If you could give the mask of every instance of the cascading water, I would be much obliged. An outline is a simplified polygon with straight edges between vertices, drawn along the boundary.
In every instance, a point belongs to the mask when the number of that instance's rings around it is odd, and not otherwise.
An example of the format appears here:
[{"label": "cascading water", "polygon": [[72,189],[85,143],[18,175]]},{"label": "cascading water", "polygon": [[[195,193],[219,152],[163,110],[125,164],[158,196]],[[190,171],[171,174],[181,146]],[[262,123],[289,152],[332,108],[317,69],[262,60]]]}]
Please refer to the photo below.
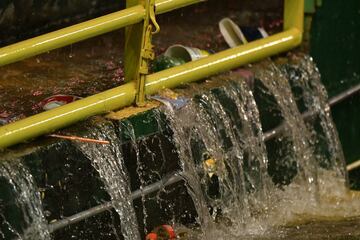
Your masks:
[{"label": "cascading water", "polygon": [[98,172],[111,198],[112,204],[120,218],[122,234],[123,234],[125,240],[137,240],[141,239],[140,236],[137,222],[137,218],[135,213],[131,196],[130,186],[127,172],[124,165],[121,150],[121,143],[115,132],[113,125],[109,123],[108,125],[104,124],[101,128],[96,128],[92,130],[91,137],[98,139],[107,139],[111,144],[102,145],[83,143],[82,142],[76,143],[77,147],[82,151],[84,155],[92,161],[92,165]]},{"label": "cascading water", "polygon": [[257,77],[274,98],[284,120],[285,128],[284,136],[288,139],[291,150],[290,155],[285,156],[290,159],[290,161],[296,160],[297,176],[297,181],[302,181],[308,187],[306,192],[310,193],[309,197],[315,205],[318,197],[317,166],[314,160],[314,152],[310,142],[311,142],[311,138],[310,133],[306,127],[304,120],[301,116],[287,79],[275,65],[272,62],[257,71]]},{"label": "cascading water", "polygon": [[[141,139],[140,141],[140,145],[137,141],[134,127],[133,126],[130,121],[123,120],[122,124],[123,126],[126,131],[127,132],[130,139],[131,146],[133,149],[135,153],[136,163],[136,171],[140,184],[139,188],[142,192],[143,191],[143,189],[147,184],[145,180],[143,165],[140,158],[140,153],[139,144],[140,146],[141,144]],[[145,200],[145,195],[142,193],[141,198],[143,212],[143,216],[144,232],[146,233],[148,232],[147,225],[147,220],[148,216],[145,204],[146,198]],[[150,149],[149,152],[151,152]]]},{"label": "cascading water", "polygon": [[305,56],[300,59],[298,64],[289,65],[285,67],[283,72],[288,75],[288,78],[293,88],[300,88],[302,91],[303,100],[306,110],[307,111],[312,114],[313,121],[309,121],[312,125],[310,129],[314,139],[314,143],[322,147],[320,154],[315,153],[315,157],[320,158],[318,161],[319,165],[334,171],[339,178],[346,180],[345,160],[337,132],[331,117],[331,110],[328,102],[328,98],[326,90],[322,84],[319,72],[312,60],[309,56]]},{"label": "cascading water", "polygon": [[[195,207],[197,211],[198,217],[198,222],[202,228],[202,230],[206,229],[211,229],[212,221],[209,213],[204,195],[201,189],[201,181],[197,173],[197,168],[193,159],[190,142],[191,129],[186,129],[182,127],[195,122],[194,115],[195,114],[189,115],[186,111],[181,114],[185,118],[178,118],[172,108],[167,108],[165,111],[170,122],[171,128],[173,132],[173,139],[175,142],[181,162],[181,166],[183,171],[182,175],[186,182],[188,192],[191,196],[194,202]],[[203,238],[210,238],[209,232],[203,230]],[[184,108],[185,111],[190,108],[189,105]]]},{"label": "cascading water", "polygon": [[[33,177],[23,164],[17,159],[11,159],[9,162],[5,161],[0,164],[0,178],[6,181],[10,188],[10,192],[14,195],[15,205],[11,213],[2,210],[2,204],[0,201],[0,218],[1,222],[0,235],[0,239],[12,239],[35,240],[46,240],[50,239],[50,235],[44,215],[41,202],[40,194],[36,189]],[[12,218],[5,215],[14,214],[14,212],[21,215],[22,222],[12,222]]]},{"label": "cascading water", "polygon": [[[87,137],[96,139],[109,140],[110,144],[72,142],[92,164],[97,171],[111,199],[111,203],[118,214],[124,239],[141,239],[143,225],[145,234],[160,224],[172,224],[188,234],[186,239],[230,240],[235,239],[277,239],[292,235],[295,231],[282,226],[292,223],[298,226],[310,219],[360,216],[360,201],[351,199],[347,186],[343,155],[336,131],[331,118],[326,92],[320,81],[319,74],[310,57],[302,57],[293,63],[279,64],[269,61],[250,69],[255,73],[255,79],[249,80],[240,79],[238,71],[215,78],[201,85],[194,84],[186,90],[192,98],[182,102],[177,106],[170,97],[164,109],[153,111],[158,125],[158,134],[138,138],[138,126],[127,120],[122,120],[118,126],[109,121],[96,122]],[[42,209],[40,196],[35,187],[33,177],[19,160],[0,162],[0,180],[16,200],[14,207],[4,207],[0,201],[0,239],[51,239]],[[183,180],[176,181],[160,188],[159,192],[140,192],[150,184],[155,183],[178,170]],[[8,213],[9,209],[17,208],[24,222],[13,222],[12,218],[17,212]],[[139,187],[141,199],[133,201],[130,188]],[[278,134],[270,130],[279,125],[283,130]],[[136,221],[143,214],[143,221]],[[115,232],[115,239],[122,239]],[[195,225],[194,215],[198,216]],[[151,124],[145,121],[145,127]],[[193,203],[187,202],[191,198]]]},{"label": "cascading water", "polygon": [[[271,61],[254,70],[259,87],[255,87],[241,80],[229,81],[222,87],[207,93],[200,93],[185,106],[175,112],[168,102],[165,112],[174,132],[173,139],[177,146],[189,192],[197,208],[202,235],[197,239],[236,239],[240,236],[265,233],[273,226],[279,226],[295,220],[302,214],[311,214],[315,212],[319,215],[330,215],[325,209],[330,206],[323,198],[333,198],[328,190],[330,185],[338,187],[336,196],[346,198],[347,192],[345,185],[344,158],[335,128],[331,119],[326,92],[320,81],[316,68],[309,58],[305,57],[299,66],[294,64],[295,70],[301,71],[300,77],[295,78]],[[270,109],[270,113],[277,114],[278,123],[285,129],[280,136],[275,136],[278,148],[271,158],[277,157],[276,162],[281,162],[293,171],[292,176],[276,187],[269,172],[269,150],[265,146],[266,136],[264,136],[259,114],[253,91],[261,91],[267,96],[264,101]],[[308,111],[305,121],[297,105],[300,99],[305,107],[301,111]],[[291,91],[294,85],[301,89],[300,97]],[[206,165],[208,157],[214,161],[212,166]],[[310,115],[314,115],[318,122],[313,120],[308,122]],[[207,214],[207,207],[212,214],[212,220]],[[337,216],[340,211],[335,210],[331,213]],[[338,203],[338,210],[346,207]],[[268,96],[273,97],[269,105]],[[211,223],[215,219],[216,227]],[[233,73],[229,78],[236,78]]]},{"label": "cascading water", "polygon": [[[174,134],[173,138],[177,145],[180,158],[183,164],[184,174],[188,176],[186,180],[188,185],[191,189],[194,202],[198,201],[198,214],[207,214],[206,206],[212,209],[213,217],[217,222],[218,227],[224,228],[219,234],[218,238],[225,235],[240,235],[246,222],[250,219],[252,207],[263,205],[267,202],[267,195],[272,186],[267,175],[267,159],[258,112],[252,95],[245,83],[228,83],[229,86],[222,88],[218,91],[200,95],[187,105],[178,111],[172,111],[172,107],[165,110]],[[225,230],[226,226],[221,223],[220,219],[231,219],[234,231]],[[207,222],[208,225],[201,225],[203,233],[209,233],[214,227]],[[213,159],[213,166],[206,166],[207,158]],[[202,237],[204,239],[214,239],[214,233],[210,233],[210,238]],[[207,215],[198,217],[211,221]],[[217,194],[208,194],[216,188]],[[208,168],[213,171],[211,176]],[[202,182],[202,187],[197,186]]]}]

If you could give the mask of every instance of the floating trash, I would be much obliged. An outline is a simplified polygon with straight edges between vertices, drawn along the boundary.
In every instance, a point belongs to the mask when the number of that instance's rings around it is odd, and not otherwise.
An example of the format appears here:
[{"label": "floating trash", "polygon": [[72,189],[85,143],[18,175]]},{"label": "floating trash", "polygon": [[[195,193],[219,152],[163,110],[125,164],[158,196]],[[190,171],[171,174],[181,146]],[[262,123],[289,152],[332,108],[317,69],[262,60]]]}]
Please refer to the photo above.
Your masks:
[{"label": "floating trash", "polygon": [[9,123],[11,119],[9,114],[5,111],[1,111],[3,112],[0,112],[0,125],[4,125]]},{"label": "floating trash", "polygon": [[160,102],[162,103],[169,108],[173,110],[178,110],[185,106],[188,103],[189,99],[178,95],[178,94],[173,91],[169,89],[166,89],[162,91],[160,95],[155,95],[150,97],[150,98]]},{"label": "floating trash", "polygon": [[232,48],[242,45],[255,40],[264,38],[268,37],[268,34],[264,28],[260,27],[256,28],[257,27],[240,27],[229,18],[223,18],[219,23],[219,28],[221,33],[229,47]]},{"label": "floating trash", "polygon": [[205,171],[210,178],[215,174],[217,170],[216,161],[215,159],[211,158],[208,159],[203,162],[203,166]]},{"label": "floating trash", "polygon": [[157,227],[154,230],[146,236],[146,240],[167,240],[176,239],[176,236],[175,231],[173,227],[169,225],[162,225]]},{"label": "floating trash", "polygon": [[77,141],[89,143],[106,144],[110,144],[110,141],[105,140],[101,140],[97,139],[87,138],[75,136],[70,136],[55,134],[50,134],[46,136],[48,136],[50,137],[64,139],[73,141]]},{"label": "floating trash", "polygon": [[217,162],[208,152],[204,152],[202,156],[203,166],[204,171],[211,179],[212,177],[212,176],[216,174],[217,170]]},{"label": "floating trash", "polygon": [[18,120],[24,117],[24,115],[23,114],[17,115],[16,116],[7,112],[8,111],[0,111],[0,126],[5,125]]},{"label": "floating trash", "polygon": [[152,67],[153,72],[157,72],[170,68],[184,64],[185,62],[183,59],[174,57],[166,56],[162,55],[160,56],[154,60]]},{"label": "floating trash", "polygon": [[169,47],[164,54],[164,56],[183,60],[184,62],[188,62],[193,61],[206,57],[210,55],[210,53],[204,50],[199,49],[197,48],[189,47],[177,44]]},{"label": "floating trash", "polygon": [[46,111],[49,110],[62,106],[75,101],[81,99],[80,97],[69,95],[64,95],[58,94],[60,95],[54,95],[43,100],[38,104],[38,108],[39,107]]},{"label": "floating trash", "polygon": [[5,118],[0,118],[0,125],[5,125],[9,123],[9,119]]},{"label": "floating trash", "polygon": [[158,235],[155,233],[151,233],[153,232],[149,233],[146,237],[146,240],[157,240],[158,239]]},{"label": "floating trash", "polygon": [[175,110],[181,109],[184,105],[185,106],[188,101],[188,99],[183,97],[180,97],[176,99],[170,99],[162,96],[156,95],[154,96],[151,97],[151,98],[158,101],[162,103],[168,107]]},{"label": "floating trash", "polygon": [[269,36],[265,29],[261,27],[255,28],[257,27],[242,27],[240,28],[248,42],[249,42],[260,39],[265,38]]},{"label": "floating trash", "polygon": [[165,53],[153,61],[152,68],[153,72],[157,72],[177,66],[184,64],[184,63],[193,61],[209,56],[210,54],[209,52],[196,48],[189,47],[177,44],[177,45],[170,46],[165,52]]},{"label": "floating trash", "polygon": [[247,41],[244,35],[237,24],[235,24],[232,20],[228,18],[223,18],[219,23],[219,27],[220,31],[226,42],[229,46],[231,48],[233,48],[243,44],[247,43]]}]

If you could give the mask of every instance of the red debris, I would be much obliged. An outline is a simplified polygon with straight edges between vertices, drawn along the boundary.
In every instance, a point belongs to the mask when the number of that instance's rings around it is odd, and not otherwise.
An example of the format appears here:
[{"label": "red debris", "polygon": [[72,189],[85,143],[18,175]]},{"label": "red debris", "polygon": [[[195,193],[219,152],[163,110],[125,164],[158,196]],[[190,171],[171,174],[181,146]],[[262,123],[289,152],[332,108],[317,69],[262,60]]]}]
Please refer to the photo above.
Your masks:
[{"label": "red debris", "polygon": [[153,231],[146,236],[146,240],[171,240],[176,239],[176,235],[173,227],[169,225],[163,225],[156,227]]},{"label": "red debris", "polygon": [[158,240],[158,237],[156,233],[149,233],[148,235],[147,233],[146,240]]},{"label": "red debris", "polygon": [[80,97],[69,95],[64,95],[60,94],[58,95],[54,95],[45,99],[38,103],[36,107],[41,108],[44,110],[49,110],[75,101],[81,99]]}]

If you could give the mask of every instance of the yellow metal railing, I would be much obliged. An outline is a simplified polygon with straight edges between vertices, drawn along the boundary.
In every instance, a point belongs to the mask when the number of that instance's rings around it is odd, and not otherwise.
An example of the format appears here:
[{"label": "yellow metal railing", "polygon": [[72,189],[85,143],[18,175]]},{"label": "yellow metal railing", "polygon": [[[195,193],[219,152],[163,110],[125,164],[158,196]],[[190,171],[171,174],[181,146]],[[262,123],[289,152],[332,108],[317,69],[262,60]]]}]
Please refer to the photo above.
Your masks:
[{"label": "yellow metal railing", "polygon": [[[116,12],[78,24],[56,31],[14,44],[0,49],[0,66],[12,63],[33,56],[58,48],[62,47],[93,37],[141,22],[145,16],[145,8],[141,5],[137,5],[132,7]],[[174,9],[201,2],[204,0],[156,0],[156,13],[159,14],[174,10]]]},{"label": "yellow metal railing", "polygon": [[[284,0],[285,4],[284,19],[284,31],[266,38],[214,54],[202,59],[146,76],[144,84],[144,94],[151,95],[164,88],[171,88],[186,83],[198,80],[211,75],[247,64],[275,54],[289,50],[299,45],[302,39],[304,0]],[[53,131],[94,115],[105,113],[132,104],[137,93],[136,81],[130,81],[123,85],[46,112],[41,113],[10,124],[0,127],[0,148],[4,148]],[[57,48],[108,32],[125,26],[139,23],[143,21],[146,14],[144,5],[137,5],[127,9],[79,24],[54,32],[8,46],[0,49],[0,66],[7,64]],[[157,14],[195,3],[201,2],[201,0],[156,0],[156,10]]]}]

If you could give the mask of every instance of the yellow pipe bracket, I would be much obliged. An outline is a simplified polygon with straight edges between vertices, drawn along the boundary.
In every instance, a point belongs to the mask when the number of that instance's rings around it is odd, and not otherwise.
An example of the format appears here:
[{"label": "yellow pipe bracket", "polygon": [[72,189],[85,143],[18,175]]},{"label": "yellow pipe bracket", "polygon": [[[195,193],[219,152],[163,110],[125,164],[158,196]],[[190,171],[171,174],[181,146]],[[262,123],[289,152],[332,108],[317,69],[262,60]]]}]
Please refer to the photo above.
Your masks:
[{"label": "yellow pipe bracket", "polygon": [[[140,58],[139,63],[140,63],[136,81],[137,81],[136,105],[139,106],[145,106],[145,79],[149,72],[149,61],[155,59],[155,54],[153,49],[154,47],[152,44],[152,35],[158,33],[160,30],[160,28],[156,21],[155,16],[155,0],[146,0],[145,6],[146,12],[143,27],[143,37],[141,43],[141,47]],[[153,27],[155,29],[153,32]]]}]

